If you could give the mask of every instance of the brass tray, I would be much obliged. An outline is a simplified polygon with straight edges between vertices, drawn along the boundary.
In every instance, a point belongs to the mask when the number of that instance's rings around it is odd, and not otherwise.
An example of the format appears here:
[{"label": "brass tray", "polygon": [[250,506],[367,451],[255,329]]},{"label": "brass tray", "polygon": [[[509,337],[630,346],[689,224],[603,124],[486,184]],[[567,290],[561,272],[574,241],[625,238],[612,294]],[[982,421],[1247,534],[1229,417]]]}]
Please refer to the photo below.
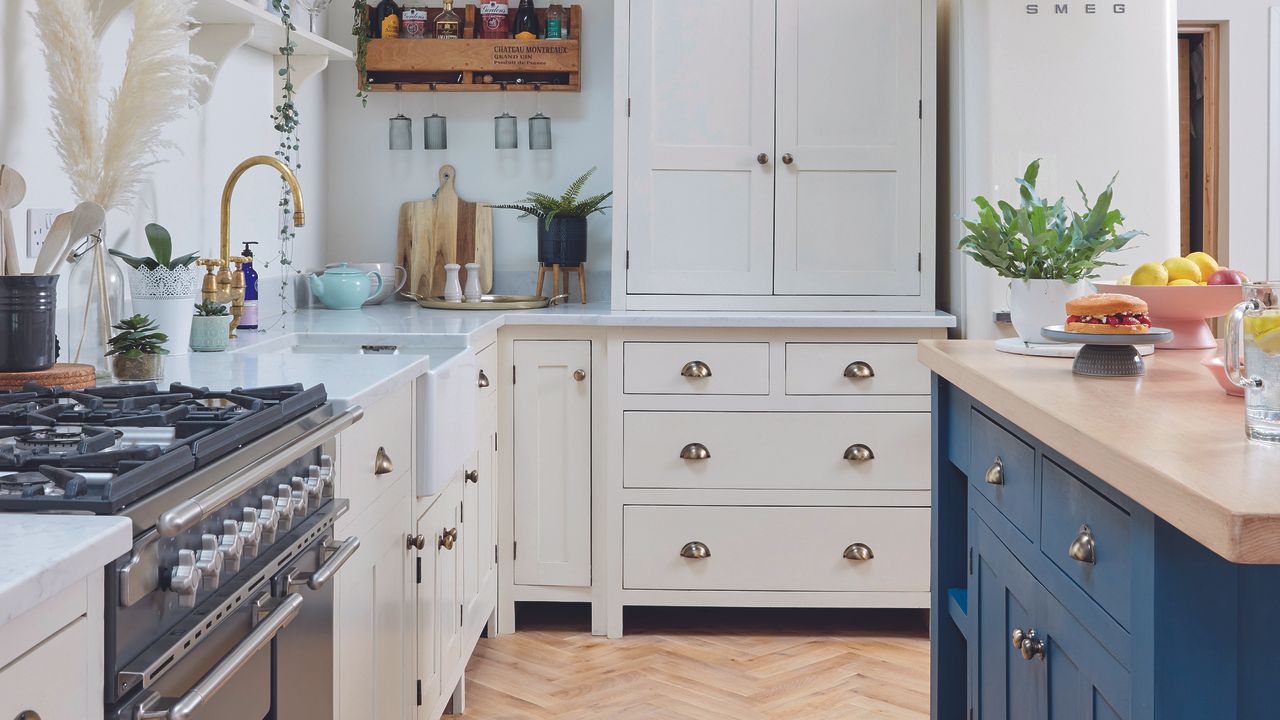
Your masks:
[{"label": "brass tray", "polygon": [[480,302],[448,302],[442,297],[424,297],[406,292],[401,295],[417,302],[422,308],[446,310],[470,310],[489,311],[535,309],[542,308],[560,303],[569,296],[563,294],[551,298],[536,296],[510,295],[482,295]]}]

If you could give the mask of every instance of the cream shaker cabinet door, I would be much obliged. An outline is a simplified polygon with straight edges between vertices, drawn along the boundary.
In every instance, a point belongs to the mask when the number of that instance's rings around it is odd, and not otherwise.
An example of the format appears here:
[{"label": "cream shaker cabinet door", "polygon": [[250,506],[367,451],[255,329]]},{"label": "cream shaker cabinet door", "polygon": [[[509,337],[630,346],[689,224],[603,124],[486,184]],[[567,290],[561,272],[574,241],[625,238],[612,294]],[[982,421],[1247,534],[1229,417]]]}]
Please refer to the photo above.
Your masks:
[{"label": "cream shaker cabinet door", "polygon": [[[0,718],[42,718],[49,719],[102,717],[101,679],[88,676],[94,663],[84,661],[89,648],[102,647],[102,636],[92,637],[93,623],[81,616],[0,670]],[[94,680],[98,680],[97,693],[93,692]]]},{"label": "cream shaker cabinet door", "polygon": [[515,584],[588,587],[591,583],[591,347],[590,341],[515,341],[514,346],[514,449],[515,553],[514,580]]},{"label": "cream shaker cabinet door", "polygon": [[772,286],[774,179],[774,0],[634,0],[630,3],[628,249],[627,292],[634,294],[771,294]]},{"label": "cream shaker cabinet door", "polygon": [[920,291],[919,255],[921,251],[920,191],[921,175],[922,9],[920,0],[777,0],[777,166],[775,294],[917,295]]}]

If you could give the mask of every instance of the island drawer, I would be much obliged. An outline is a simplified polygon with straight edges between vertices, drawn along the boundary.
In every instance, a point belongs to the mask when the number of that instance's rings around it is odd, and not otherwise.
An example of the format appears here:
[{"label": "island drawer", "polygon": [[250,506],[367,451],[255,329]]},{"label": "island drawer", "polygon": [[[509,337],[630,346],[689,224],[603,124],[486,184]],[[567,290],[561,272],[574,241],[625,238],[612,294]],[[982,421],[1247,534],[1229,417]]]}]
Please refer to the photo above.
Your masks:
[{"label": "island drawer", "polygon": [[349,517],[355,518],[399,478],[411,469],[413,413],[415,393],[405,391],[390,394],[366,408],[363,418],[339,435],[339,471],[335,485],[335,496],[350,500]]},{"label": "island drawer", "polygon": [[1063,571],[1119,623],[1126,628],[1130,628],[1132,601],[1132,572],[1131,539],[1132,519],[1129,513],[1046,457],[1042,462],[1041,552]]},{"label": "island drawer", "polygon": [[931,430],[929,413],[676,412],[625,412],[624,417],[624,487],[633,488],[726,489],[797,489],[926,490],[930,488],[930,458],[923,445]]},{"label": "island drawer", "polygon": [[624,508],[624,588],[633,589],[757,591],[927,591],[929,587],[930,547],[930,513],[929,508],[855,507],[628,506]]},{"label": "island drawer", "polygon": [[787,343],[786,348],[786,395],[927,395],[930,391],[930,371],[917,360],[917,347],[915,343]]},{"label": "island drawer", "polygon": [[1035,450],[976,409],[970,409],[970,461],[967,474],[970,484],[992,503],[1031,541],[1037,540],[1037,527],[1038,511],[1035,492]]},{"label": "island drawer", "polygon": [[624,347],[624,393],[631,394],[710,395],[767,395],[769,391],[769,344],[765,342],[625,342]]}]

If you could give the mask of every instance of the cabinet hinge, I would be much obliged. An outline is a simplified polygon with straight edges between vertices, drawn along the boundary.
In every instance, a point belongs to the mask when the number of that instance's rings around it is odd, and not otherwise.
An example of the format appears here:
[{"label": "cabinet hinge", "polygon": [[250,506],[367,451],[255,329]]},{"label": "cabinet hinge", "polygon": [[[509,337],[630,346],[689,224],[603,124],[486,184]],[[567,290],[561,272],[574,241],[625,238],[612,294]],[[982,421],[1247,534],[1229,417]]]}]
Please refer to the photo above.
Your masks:
[{"label": "cabinet hinge", "polygon": [[422,703],[422,682],[420,679],[416,681],[416,705],[421,707]]},{"label": "cabinet hinge", "polygon": [[499,548],[498,544],[495,544],[494,549],[495,558],[494,562],[496,565],[499,561]]},{"label": "cabinet hinge", "polygon": [[513,541],[513,560],[517,559],[518,553],[518,543],[515,541]]},{"label": "cabinet hinge", "polygon": [[513,363],[512,374],[512,384],[514,385],[516,382],[516,367]]},{"label": "cabinet hinge", "polygon": [[922,253],[917,253],[917,271],[922,273]]},{"label": "cabinet hinge", "polygon": [[968,712],[967,714],[968,720],[973,720],[974,716],[974,709],[971,707],[968,708]]},{"label": "cabinet hinge", "polygon": [[629,117],[631,116],[631,105],[632,101],[631,98],[627,98],[626,105],[626,116]]},{"label": "cabinet hinge", "polygon": [[496,453],[498,450],[498,434],[495,432],[493,435],[493,449]]},{"label": "cabinet hinge", "polygon": [[465,523],[465,503],[461,503],[459,507],[459,523]]},{"label": "cabinet hinge", "polygon": [[459,627],[462,627],[464,625],[464,621],[463,617],[464,613],[464,605],[460,603],[459,608]]},{"label": "cabinet hinge", "polygon": [[918,101],[918,119],[923,119],[922,99]]},{"label": "cabinet hinge", "polygon": [[422,557],[418,556],[416,559],[416,584],[422,584]]},{"label": "cabinet hinge", "polygon": [[629,270],[630,262],[630,254],[629,250],[625,252],[625,269]]},{"label": "cabinet hinge", "polygon": [[973,575],[973,548],[969,546],[968,551],[968,575]]}]

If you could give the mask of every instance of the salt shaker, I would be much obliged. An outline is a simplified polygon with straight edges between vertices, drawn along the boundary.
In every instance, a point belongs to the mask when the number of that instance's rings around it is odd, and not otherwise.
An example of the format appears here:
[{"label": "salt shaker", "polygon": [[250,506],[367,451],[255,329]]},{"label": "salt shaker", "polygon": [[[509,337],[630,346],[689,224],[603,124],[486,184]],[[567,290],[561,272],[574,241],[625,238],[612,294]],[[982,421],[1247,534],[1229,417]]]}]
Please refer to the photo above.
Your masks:
[{"label": "salt shaker", "polygon": [[445,265],[446,278],[443,298],[447,302],[461,302],[463,299],[463,294],[459,279],[459,271],[461,266],[455,263],[450,263]]},{"label": "salt shaker", "polygon": [[480,264],[472,262],[465,265],[467,273],[467,278],[465,287],[464,296],[466,302],[480,302],[482,297],[482,292],[480,282]]}]

